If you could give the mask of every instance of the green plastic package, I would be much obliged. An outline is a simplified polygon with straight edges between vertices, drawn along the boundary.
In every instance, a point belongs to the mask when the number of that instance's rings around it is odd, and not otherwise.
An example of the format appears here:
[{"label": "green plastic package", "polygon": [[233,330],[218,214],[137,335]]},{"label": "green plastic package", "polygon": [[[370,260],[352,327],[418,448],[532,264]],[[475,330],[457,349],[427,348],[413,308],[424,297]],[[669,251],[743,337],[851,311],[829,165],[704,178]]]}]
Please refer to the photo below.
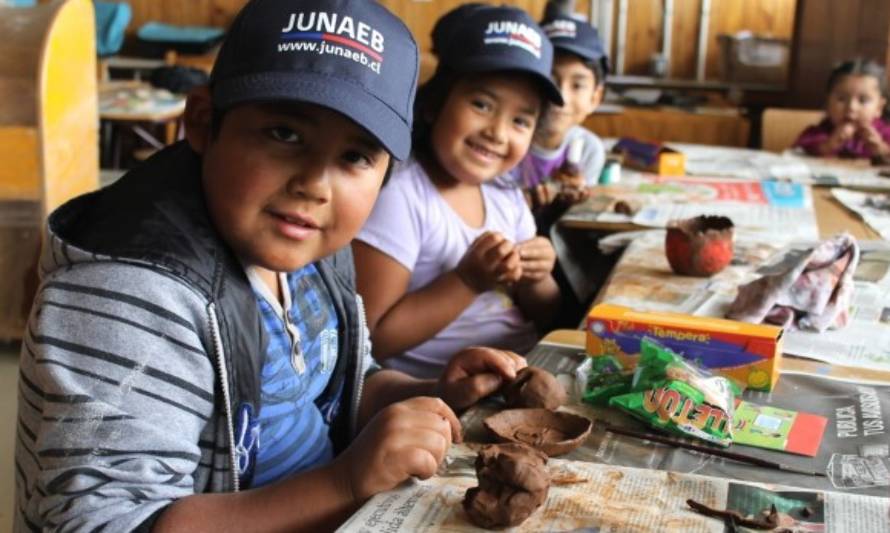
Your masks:
[{"label": "green plastic package", "polygon": [[630,392],[633,376],[632,372],[624,370],[618,360],[611,356],[606,355],[590,358],[590,368],[582,398],[584,402],[598,406],[607,406],[611,397]]},{"label": "green plastic package", "polygon": [[729,446],[732,442],[732,420],[736,395],[740,394],[738,387],[726,378],[712,375],[650,338],[643,338],[641,342],[641,355],[634,373],[630,392],[612,397],[608,405],[619,408],[654,427],[679,435],[696,437],[723,446]]}]

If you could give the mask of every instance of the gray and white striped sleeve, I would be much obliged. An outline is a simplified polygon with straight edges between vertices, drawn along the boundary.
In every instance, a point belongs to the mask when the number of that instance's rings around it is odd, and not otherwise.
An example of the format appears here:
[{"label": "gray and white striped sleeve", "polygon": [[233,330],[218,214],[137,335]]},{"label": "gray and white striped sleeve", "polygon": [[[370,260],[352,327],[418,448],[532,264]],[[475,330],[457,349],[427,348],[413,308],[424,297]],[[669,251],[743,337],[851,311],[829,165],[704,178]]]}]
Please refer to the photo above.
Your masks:
[{"label": "gray and white striped sleeve", "polygon": [[202,458],[200,434],[213,416],[214,382],[213,366],[205,348],[206,311],[202,299],[177,280],[146,268],[118,263],[83,263],[55,271],[43,283],[34,304],[22,348],[19,384],[19,412],[16,456],[17,516],[25,529],[131,531],[176,499],[195,493],[194,474]]}]

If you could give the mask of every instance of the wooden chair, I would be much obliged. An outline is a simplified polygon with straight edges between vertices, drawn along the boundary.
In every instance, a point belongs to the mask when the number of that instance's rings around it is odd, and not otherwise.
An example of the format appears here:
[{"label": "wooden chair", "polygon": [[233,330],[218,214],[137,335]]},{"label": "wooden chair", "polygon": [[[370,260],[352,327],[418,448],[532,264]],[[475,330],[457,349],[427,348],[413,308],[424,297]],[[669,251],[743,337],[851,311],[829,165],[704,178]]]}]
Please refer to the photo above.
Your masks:
[{"label": "wooden chair", "polygon": [[98,187],[98,125],[95,39],[93,7],[91,0],[59,0],[29,8],[0,7],[0,155],[0,340],[20,339],[37,283],[36,265],[41,239],[41,228],[47,214],[68,199]]},{"label": "wooden chair", "polygon": [[805,128],[821,121],[824,116],[824,111],[820,110],[789,109],[781,108],[766,108],[762,115],[761,138],[761,147],[765,150],[775,152],[781,152],[792,147],[796,139]]}]

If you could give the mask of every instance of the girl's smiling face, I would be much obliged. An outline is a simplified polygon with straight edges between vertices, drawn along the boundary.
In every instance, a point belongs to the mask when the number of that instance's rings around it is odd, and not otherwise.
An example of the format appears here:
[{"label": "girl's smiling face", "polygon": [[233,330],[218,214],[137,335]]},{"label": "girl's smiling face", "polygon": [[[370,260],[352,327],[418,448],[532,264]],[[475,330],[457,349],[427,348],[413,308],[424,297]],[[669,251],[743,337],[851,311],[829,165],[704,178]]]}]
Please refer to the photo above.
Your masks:
[{"label": "girl's smiling face", "polygon": [[517,165],[527,152],[533,136],[542,104],[538,86],[525,76],[506,74],[486,74],[472,77],[464,77],[454,83],[449,92],[444,104],[433,121],[430,138],[431,147],[438,163],[451,178],[462,183],[479,184],[503,174]]},{"label": "girl's smiling face", "polygon": [[836,82],[829,95],[827,107],[827,114],[833,125],[838,126],[849,123],[860,125],[871,124],[875,119],[880,118],[886,102],[881,93],[879,81],[870,75],[846,75]]}]

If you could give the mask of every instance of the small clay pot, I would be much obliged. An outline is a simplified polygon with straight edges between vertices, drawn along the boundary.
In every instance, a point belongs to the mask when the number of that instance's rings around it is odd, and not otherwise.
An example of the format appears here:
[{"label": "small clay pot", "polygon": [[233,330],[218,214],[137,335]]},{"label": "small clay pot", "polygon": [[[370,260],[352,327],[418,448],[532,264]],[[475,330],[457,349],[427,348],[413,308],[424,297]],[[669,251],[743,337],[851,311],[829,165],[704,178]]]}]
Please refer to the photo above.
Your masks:
[{"label": "small clay pot", "polygon": [[511,408],[535,408],[556,409],[567,402],[567,394],[564,388],[550,372],[538,367],[527,367],[520,370],[513,381],[504,386],[502,392],[506,405]]},{"label": "small clay pot", "polygon": [[501,442],[511,442],[529,445],[551,456],[563,455],[579,447],[590,433],[593,424],[590,420],[582,416],[539,408],[531,409],[508,409],[486,418],[482,424]]},{"label": "small clay pot", "polygon": [[721,271],[731,262],[733,255],[733,242],[734,224],[729,218],[721,216],[701,216],[669,223],[665,243],[666,256],[673,271],[677,274],[704,277],[710,276]]}]

